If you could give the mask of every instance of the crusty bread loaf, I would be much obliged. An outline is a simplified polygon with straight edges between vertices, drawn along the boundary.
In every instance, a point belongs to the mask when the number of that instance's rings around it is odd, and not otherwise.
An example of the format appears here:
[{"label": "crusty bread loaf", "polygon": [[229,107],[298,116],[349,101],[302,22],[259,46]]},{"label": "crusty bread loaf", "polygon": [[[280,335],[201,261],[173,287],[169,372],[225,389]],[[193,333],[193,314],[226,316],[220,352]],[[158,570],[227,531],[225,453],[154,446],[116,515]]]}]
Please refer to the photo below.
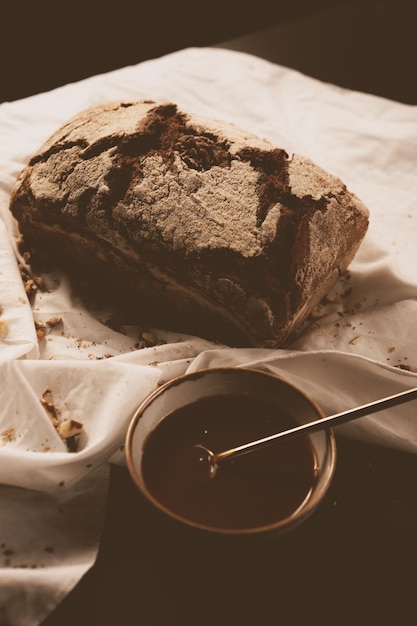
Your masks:
[{"label": "crusty bread loaf", "polygon": [[368,209],[340,180],[302,156],[292,155],[232,125],[179,111],[175,104],[144,101],[108,103],[85,110],[59,129],[39,150],[19,176],[9,204],[33,260],[47,254],[71,276],[90,280],[115,301],[124,302],[142,321],[239,346],[279,347],[287,339],[350,264],[368,228]]}]

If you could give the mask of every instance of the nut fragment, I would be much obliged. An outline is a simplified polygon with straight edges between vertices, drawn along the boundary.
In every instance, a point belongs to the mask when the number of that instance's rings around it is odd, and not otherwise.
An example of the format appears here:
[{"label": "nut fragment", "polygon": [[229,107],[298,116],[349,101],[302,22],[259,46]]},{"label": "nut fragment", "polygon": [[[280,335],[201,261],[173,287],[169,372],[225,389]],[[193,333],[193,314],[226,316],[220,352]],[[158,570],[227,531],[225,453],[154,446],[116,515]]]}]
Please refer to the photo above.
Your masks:
[{"label": "nut fragment", "polygon": [[52,393],[49,388],[44,391],[40,400],[42,405],[46,411],[52,423],[56,428],[59,423],[60,410],[52,401]]},{"label": "nut fragment", "polygon": [[82,432],[83,428],[83,424],[71,418],[58,423],[56,427],[58,434],[64,439],[78,435]]},{"label": "nut fragment", "polygon": [[36,321],[35,324],[36,327],[46,329],[55,327],[61,324],[62,322],[62,318],[57,316],[55,317],[49,318],[49,319],[43,322],[44,321]]},{"label": "nut fragment", "polygon": [[35,321],[36,333],[39,341],[43,340],[48,333],[54,328],[62,324],[63,322],[62,317],[53,317],[45,321]]},{"label": "nut fragment", "polygon": [[42,395],[40,400],[51,421],[57,432],[67,445],[68,451],[73,452],[77,451],[78,447],[78,436],[83,432],[83,424],[80,422],[71,418],[60,421],[61,410],[54,403],[52,400],[52,392],[48,387]]}]

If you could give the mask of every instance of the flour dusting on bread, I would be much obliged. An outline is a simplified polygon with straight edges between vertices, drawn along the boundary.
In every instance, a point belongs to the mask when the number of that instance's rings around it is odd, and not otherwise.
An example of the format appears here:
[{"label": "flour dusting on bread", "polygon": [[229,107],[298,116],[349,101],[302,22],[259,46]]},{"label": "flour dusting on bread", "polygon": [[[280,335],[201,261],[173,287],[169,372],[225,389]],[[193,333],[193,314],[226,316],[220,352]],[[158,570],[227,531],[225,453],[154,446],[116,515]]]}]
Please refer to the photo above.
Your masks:
[{"label": "flour dusting on bread", "polygon": [[281,347],[350,264],[368,228],[368,209],[340,180],[305,157],[292,154],[227,122],[202,118],[179,110],[175,103],[145,101],[108,103],[83,111],[55,132],[33,157],[18,177],[10,205],[32,259],[53,261],[77,281],[89,279],[113,301],[125,306],[130,315],[170,329],[219,340],[230,345]]}]

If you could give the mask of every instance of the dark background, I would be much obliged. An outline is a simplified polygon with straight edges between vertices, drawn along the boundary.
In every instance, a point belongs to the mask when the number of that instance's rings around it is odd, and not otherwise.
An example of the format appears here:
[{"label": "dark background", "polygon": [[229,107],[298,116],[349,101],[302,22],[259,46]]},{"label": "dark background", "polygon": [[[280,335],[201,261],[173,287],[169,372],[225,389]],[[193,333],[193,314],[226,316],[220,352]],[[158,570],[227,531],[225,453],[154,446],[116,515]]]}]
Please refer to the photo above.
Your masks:
[{"label": "dark background", "polygon": [[197,1],[134,1],[120,0],[105,2],[75,0],[63,3],[40,0],[28,3],[10,1],[1,7],[0,56],[1,62],[0,101],[15,100],[100,73],[160,56],[190,46],[230,45],[297,69],[323,80],[412,104],[417,103],[417,83],[415,79],[416,33],[415,0],[254,0],[250,2],[229,2],[225,0]]},{"label": "dark background", "polygon": [[298,6],[299,13],[297,17],[271,24],[259,33],[243,36],[224,46],[255,54],[328,82],[355,90],[373,94],[408,104],[417,104],[417,83],[415,79],[417,55],[417,25],[415,0],[358,0],[318,3],[313,1],[290,6]]},{"label": "dark background", "polygon": [[287,21],[329,6],[341,4],[341,0],[256,0],[252,2],[230,2],[226,0],[198,1],[167,1],[156,0],[138,1],[116,0],[112,2],[94,2],[76,0],[63,2],[39,1],[21,3],[11,0],[2,4],[1,15],[0,57],[3,69],[0,85],[0,101],[17,99],[90,76],[159,56],[185,47],[213,45],[277,24]]}]

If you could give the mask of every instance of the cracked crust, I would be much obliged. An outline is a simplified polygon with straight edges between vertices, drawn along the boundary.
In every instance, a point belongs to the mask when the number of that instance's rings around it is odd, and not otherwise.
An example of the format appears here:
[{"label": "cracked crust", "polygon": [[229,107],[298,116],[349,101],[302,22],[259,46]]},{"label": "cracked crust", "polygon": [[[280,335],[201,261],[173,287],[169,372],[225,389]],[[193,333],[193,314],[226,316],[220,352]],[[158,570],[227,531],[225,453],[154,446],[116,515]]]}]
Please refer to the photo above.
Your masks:
[{"label": "cracked crust", "polygon": [[180,112],[175,104],[144,101],[110,103],[83,111],[51,136],[20,174],[9,205],[33,259],[48,256],[78,280],[88,278],[113,300],[126,303],[131,314],[172,329],[217,339],[232,345],[279,347],[348,266],[368,229],[368,210],[339,180],[304,157],[293,155],[232,125]]}]

